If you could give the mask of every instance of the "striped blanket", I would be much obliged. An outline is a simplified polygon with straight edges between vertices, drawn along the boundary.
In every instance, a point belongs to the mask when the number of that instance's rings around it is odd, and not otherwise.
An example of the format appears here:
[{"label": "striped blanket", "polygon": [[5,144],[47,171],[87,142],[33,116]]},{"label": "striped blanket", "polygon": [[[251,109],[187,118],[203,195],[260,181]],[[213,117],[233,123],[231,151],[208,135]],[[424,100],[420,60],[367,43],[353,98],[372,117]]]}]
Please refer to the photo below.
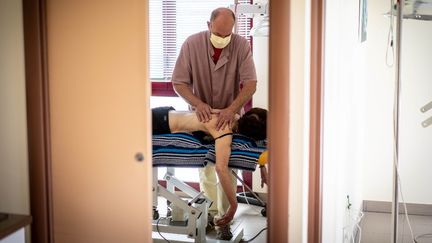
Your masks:
[{"label": "striped blanket", "polygon": [[[153,135],[153,166],[158,167],[202,167],[210,163],[215,163],[215,149],[214,144],[204,144],[190,133],[174,133],[173,134]],[[256,143],[256,142],[246,137],[239,134],[234,134],[233,138],[231,155],[229,163],[229,167],[243,170],[254,171],[256,168],[258,157],[266,149],[265,142],[261,141]]]}]

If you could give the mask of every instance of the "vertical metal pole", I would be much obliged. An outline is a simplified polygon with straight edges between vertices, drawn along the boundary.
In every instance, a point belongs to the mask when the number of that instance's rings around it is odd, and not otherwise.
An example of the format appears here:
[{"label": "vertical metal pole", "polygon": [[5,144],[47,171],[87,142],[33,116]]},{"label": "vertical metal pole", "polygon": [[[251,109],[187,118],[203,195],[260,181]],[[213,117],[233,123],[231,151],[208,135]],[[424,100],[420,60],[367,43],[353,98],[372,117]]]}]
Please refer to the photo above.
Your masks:
[{"label": "vertical metal pole", "polygon": [[234,33],[237,34],[238,32],[238,19],[240,15],[237,12],[237,5],[239,4],[238,0],[234,0],[234,10],[233,10],[235,14],[235,18],[236,18],[234,26]]},{"label": "vertical metal pole", "polygon": [[392,214],[392,226],[393,224],[392,233],[392,243],[398,243],[398,227],[399,205],[399,201],[398,197],[399,187],[398,183],[399,179],[398,171],[399,161],[399,129],[400,107],[400,97],[401,75],[401,44],[402,26],[403,12],[404,0],[397,0],[397,4],[396,43],[396,59],[395,80],[396,98],[395,102],[396,110],[394,116],[395,117],[394,126],[395,151],[394,158],[395,164],[394,162],[393,179],[393,194],[392,207],[393,205]]}]

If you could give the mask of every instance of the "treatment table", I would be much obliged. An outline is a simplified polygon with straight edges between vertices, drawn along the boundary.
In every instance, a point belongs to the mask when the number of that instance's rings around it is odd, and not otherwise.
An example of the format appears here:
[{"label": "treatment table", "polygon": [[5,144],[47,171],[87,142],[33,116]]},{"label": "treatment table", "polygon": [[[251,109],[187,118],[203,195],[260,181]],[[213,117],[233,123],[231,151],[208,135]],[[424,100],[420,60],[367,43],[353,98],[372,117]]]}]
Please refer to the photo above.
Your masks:
[{"label": "treatment table", "polygon": [[[182,181],[175,177],[175,168],[200,168],[205,166],[209,163],[215,163],[215,151],[214,144],[204,142],[193,135],[188,133],[173,133],[171,134],[154,135],[152,139],[153,147],[153,186],[152,190],[153,196],[153,242],[198,242],[202,243],[207,242],[239,242],[243,236],[243,230],[239,228],[233,230],[233,238],[229,241],[217,240],[213,240],[206,236],[206,229],[208,218],[208,209],[211,205],[212,201],[203,195],[205,194],[196,190]],[[258,159],[262,152],[266,150],[266,141],[262,141],[256,142],[246,137],[239,134],[233,134],[232,149],[229,164],[229,168],[251,171],[256,169]],[[172,212],[172,217],[160,217],[158,207],[158,197],[163,197],[174,207],[181,212],[184,212],[184,217],[178,215],[174,218],[176,212]],[[164,177],[166,184],[166,188],[159,183],[157,176],[159,167],[167,167],[167,171]],[[175,188],[187,195],[188,199],[187,201],[175,193]]]}]

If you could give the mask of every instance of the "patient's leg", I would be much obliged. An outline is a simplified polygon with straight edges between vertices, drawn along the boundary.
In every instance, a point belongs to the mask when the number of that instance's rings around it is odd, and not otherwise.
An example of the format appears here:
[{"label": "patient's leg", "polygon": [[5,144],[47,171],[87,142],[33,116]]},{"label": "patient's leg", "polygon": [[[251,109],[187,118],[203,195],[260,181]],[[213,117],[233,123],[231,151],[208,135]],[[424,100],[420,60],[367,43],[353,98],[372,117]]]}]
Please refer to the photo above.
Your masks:
[{"label": "patient's leg", "polygon": [[199,168],[200,184],[200,188],[203,192],[204,190],[204,195],[214,202],[213,203],[212,205],[209,209],[209,213],[213,215],[214,216],[217,214],[219,206],[218,205],[217,183],[217,179],[215,170],[215,166],[213,164],[209,164],[203,168]]}]

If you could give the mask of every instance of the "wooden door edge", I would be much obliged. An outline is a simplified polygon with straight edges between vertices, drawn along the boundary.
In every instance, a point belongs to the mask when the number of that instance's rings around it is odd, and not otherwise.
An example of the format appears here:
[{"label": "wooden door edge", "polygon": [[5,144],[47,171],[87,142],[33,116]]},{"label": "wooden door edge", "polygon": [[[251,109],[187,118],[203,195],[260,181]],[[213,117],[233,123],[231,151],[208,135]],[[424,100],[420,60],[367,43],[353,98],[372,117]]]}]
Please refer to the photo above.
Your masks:
[{"label": "wooden door edge", "polygon": [[310,71],[310,117],[309,140],[309,181],[308,204],[308,243],[320,243],[322,240],[322,168],[321,159],[322,139],[321,135],[322,127],[322,86],[323,82],[324,32],[324,1],[311,1],[311,22]]},{"label": "wooden door edge", "polygon": [[24,39],[25,65],[26,90],[27,122],[29,170],[30,194],[30,209],[33,220],[31,227],[31,239],[33,243],[53,243],[52,224],[52,220],[51,173],[50,137],[48,81],[47,66],[46,29],[46,7],[45,0],[23,0],[23,17]]}]

